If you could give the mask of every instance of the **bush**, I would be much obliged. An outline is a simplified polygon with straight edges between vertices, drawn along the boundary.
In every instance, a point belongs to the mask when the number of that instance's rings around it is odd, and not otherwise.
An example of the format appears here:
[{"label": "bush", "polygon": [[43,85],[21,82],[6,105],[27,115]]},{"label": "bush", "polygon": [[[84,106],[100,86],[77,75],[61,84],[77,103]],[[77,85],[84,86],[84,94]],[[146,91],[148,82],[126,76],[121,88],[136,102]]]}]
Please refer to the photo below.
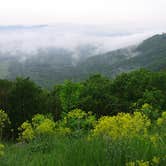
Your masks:
[{"label": "bush", "polygon": [[162,113],[161,117],[157,119],[157,126],[161,135],[165,137],[166,137],[166,111]]},{"label": "bush", "polygon": [[4,145],[2,144],[0,144],[0,157],[4,155]]},{"label": "bush", "polygon": [[28,142],[35,138],[36,137],[43,135],[50,135],[54,133],[55,129],[55,123],[52,119],[45,116],[41,114],[36,114],[32,119],[32,123],[31,123],[27,121],[23,123],[19,129],[18,129],[20,132],[18,140],[20,141],[24,141]]},{"label": "bush", "polygon": [[92,135],[95,136],[109,137],[113,139],[121,138],[126,137],[132,137],[136,136],[140,134],[146,134],[148,128],[151,124],[150,120],[143,114],[139,112],[134,112],[134,114],[132,115],[128,113],[120,113],[116,116],[105,116],[100,118],[97,123],[94,130],[92,131]]},{"label": "bush", "polygon": [[143,104],[141,108],[136,110],[137,111],[141,112],[142,113],[147,116],[147,117],[153,121],[157,119],[159,117],[160,117],[162,111],[158,109],[156,109],[149,104],[148,103],[144,103],[146,104]]},{"label": "bush", "polygon": [[96,118],[95,117],[91,112],[85,113],[87,112],[85,112],[80,109],[76,109],[74,110],[73,110],[67,113],[64,117],[58,124],[59,128],[58,130],[62,132],[62,134],[65,130],[68,134],[69,132],[69,131],[73,133],[74,134],[82,132],[84,132],[88,131],[92,129],[95,123]]},{"label": "bush", "polygon": [[10,121],[8,116],[7,113],[4,112],[6,111],[0,110],[0,140],[2,138],[3,130],[7,124],[10,124]]}]

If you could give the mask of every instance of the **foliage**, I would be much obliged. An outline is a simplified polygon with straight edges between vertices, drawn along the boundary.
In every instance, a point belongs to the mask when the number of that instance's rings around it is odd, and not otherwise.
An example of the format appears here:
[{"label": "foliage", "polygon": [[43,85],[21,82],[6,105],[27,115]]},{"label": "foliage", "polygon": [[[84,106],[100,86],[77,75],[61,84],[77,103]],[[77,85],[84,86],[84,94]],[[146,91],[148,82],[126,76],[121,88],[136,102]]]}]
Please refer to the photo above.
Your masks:
[{"label": "foliage", "polygon": [[161,112],[162,111],[158,109],[154,109],[150,104],[145,103],[145,105],[144,103],[140,109],[137,109],[137,111],[139,111],[146,115],[149,119],[154,120],[156,120],[159,116],[160,118]]},{"label": "foliage", "polygon": [[4,154],[4,145],[0,143],[0,156],[1,158]]},{"label": "foliage", "polygon": [[61,88],[59,94],[60,99],[62,107],[64,112],[68,112],[72,110],[73,109],[77,108],[80,95],[82,88],[82,84],[78,83],[74,83],[70,81],[65,81],[64,84],[61,85]]},{"label": "foliage", "polygon": [[84,166],[88,165],[93,166],[99,165],[102,166],[123,166],[127,163],[131,162],[135,163],[136,161],[143,162],[147,162],[151,163],[155,161],[155,162],[159,160],[159,164],[153,165],[154,166],[160,165],[165,166],[166,162],[166,146],[165,142],[158,141],[156,147],[148,140],[144,138],[139,137],[128,140],[127,137],[121,140],[107,141],[104,139],[98,138],[94,138],[93,141],[88,141],[86,137],[81,137],[76,139],[72,137],[73,138],[63,137],[54,137],[53,139],[37,140],[32,141],[28,144],[18,145],[10,144],[5,147],[6,151],[4,156],[0,160],[2,166],[10,165],[15,166],[21,165],[22,166],[30,166],[39,165],[43,166],[47,165],[66,166],[71,166],[75,165]]},{"label": "foliage", "polygon": [[120,113],[116,116],[105,116],[100,118],[97,123],[93,131],[92,130],[92,135],[95,136],[109,137],[112,139],[117,139],[127,137],[135,137],[135,136],[147,134],[147,130],[148,128],[151,124],[150,120],[144,115],[139,112],[134,112],[133,116],[128,113]]},{"label": "foliage", "polygon": [[17,130],[17,129],[24,121],[29,120],[31,119],[33,115],[39,113],[43,113],[43,110],[46,110],[46,106],[45,105],[47,100],[41,88],[39,87],[33,82],[28,78],[22,79],[24,78],[18,78],[14,83],[14,85],[12,89],[9,97],[10,101],[10,110],[8,113],[9,116],[12,124],[12,127],[15,131],[16,134]]},{"label": "foliage", "polygon": [[37,137],[39,137],[43,135],[48,136],[46,135],[50,135],[54,133],[55,126],[55,122],[51,119],[43,115],[39,114],[35,115],[32,119],[32,122],[31,123],[27,121],[23,123],[19,129],[20,133],[18,140],[23,141],[24,141],[28,142]]},{"label": "foliage", "polygon": [[94,113],[97,117],[99,117],[103,115],[110,115],[114,112],[113,111],[112,109],[116,107],[115,106],[117,102],[117,98],[111,95],[110,90],[110,80],[107,78],[98,74],[96,74],[92,76],[84,82],[83,83],[83,89],[80,98],[79,104],[79,108],[86,111],[86,112],[90,111]]},{"label": "foliage", "polygon": [[33,129],[31,124],[27,121],[23,123],[20,128],[17,129],[21,132],[21,133],[19,137],[19,140],[22,141],[29,141],[33,139],[35,137]]},{"label": "foliage", "polygon": [[163,91],[155,89],[151,89],[153,90],[145,90],[145,92],[143,94],[142,98],[138,99],[137,104],[140,105],[144,105],[142,104],[146,103],[152,106],[157,109],[162,109],[164,106],[165,101],[163,100],[165,100],[165,96],[163,92]]},{"label": "foliage", "polygon": [[0,140],[2,138],[3,130],[7,124],[10,124],[10,121],[8,116],[6,112],[5,114],[5,110],[4,112],[1,108],[0,113]]},{"label": "foliage", "polygon": [[166,111],[162,113],[161,117],[157,119],[157,124],[160,134],[162,133],[165,137],[166,140]]},{"label": "foliage", "polygon": [[94,125],[96,121],[96,119],[94,115],[92,115],[92,112],[88,112],[88,113],[85,112],[80,109],[75,109],[71,111],[66,114],[60,122],[59,120],[58,128],[57,132],[58,131],[63,134],[66,132],[66,134],[72,133],[73,134],[79,133],[82,132],[88,131],[93,128]]},{"label": "foliage", "polygon": [[135,161],[128,162],[127,161],[126,166],[156,166],[161,165],[162,160],[165,160],[165,157],[160,157],[162,158],[154,156],[150,161],[137,160]]},{"label": "foliage", "polygon": [[13,85],[13,82],[6,80],[1,80],[0,78],[0,108],[2,108],[4,110],[8,111],[9,107],[9,101],[10,103],[9,99],[9,95]]}]

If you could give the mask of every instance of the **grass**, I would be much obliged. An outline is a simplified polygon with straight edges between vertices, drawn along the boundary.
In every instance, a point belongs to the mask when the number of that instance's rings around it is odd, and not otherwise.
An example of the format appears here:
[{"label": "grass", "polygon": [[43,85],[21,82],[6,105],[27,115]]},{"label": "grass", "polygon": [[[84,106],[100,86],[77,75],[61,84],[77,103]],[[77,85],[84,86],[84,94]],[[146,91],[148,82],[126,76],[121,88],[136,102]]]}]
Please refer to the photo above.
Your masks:
[{"label": "grass", "polygon": [[[166,144],[163,140],[159,142],[156,146],[151,142],[145,139],[139,138],[135,138],[130,140],[126,139],[122,140],[111,141],[100,139],[94,139],[89,141],[85,138],[77,138],[51,137],[41,138],[34,141],[28,144],[6,144],[5,154],[0,160],[0,165],[3,166],[122,166],[126,163],[130,161],[142,160],[147,161],[151,161],[154,156],[159,157],[166,155]],[[162,166],[166,166],[166,160],[163,159],[160,164]]]}]

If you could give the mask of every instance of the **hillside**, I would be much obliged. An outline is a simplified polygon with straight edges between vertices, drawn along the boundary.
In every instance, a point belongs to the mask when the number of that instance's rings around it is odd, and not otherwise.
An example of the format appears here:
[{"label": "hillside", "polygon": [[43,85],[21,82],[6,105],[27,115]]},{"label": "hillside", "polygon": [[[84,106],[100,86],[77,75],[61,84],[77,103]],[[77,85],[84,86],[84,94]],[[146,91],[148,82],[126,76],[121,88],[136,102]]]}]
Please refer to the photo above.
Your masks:
[{"label": "hillside", "polygon": [[[76,81],[81,80],[87,78],[89,74],[98,73],[111,77],[113,77],[122,72],[126,72],[140,68],[145,68],[156,71],[165,70],[166,68],[166,34],[162,34],[160,35],[156,35],[143,41],[142,43],[137,46],[133,46],[113,51],[108,52],[103,54],[94,55],[96,48],[91,46],[87,45],[81,48],[78,48],[77,53],[68,50],[57,48],[40,49],[35,56],[27,56],[19,52],[17,57],[8,56],[8,59],[6,55],[1,55],[0,68],[0,78],[4,78],[13,79],[18,76],[30,77],[36,82],[41,85],[45,87],[49,87],[56,83],[61,83],[66,79],[70,79]],[[73,57],[78,55],[79,53],[79,58]],[[26,59],[23,58],[26,57]]]},{"label": "hillside", "polygon": [[92,68],[94,69],[95,67],[96,71],[111,77],[112,76],[116,75],[122,72],[126,72],[140,68],[145,68],[156,71],[165,70],[166,66],[166,34],[161,34],[163,35],[156,35],[142,42],[141,44],[136,47],[128,48],[119,50],[112,52],[107,53],[103,55],[97,56],[87,59],[87,61],[82,65],[86,66],[87,70]]}]

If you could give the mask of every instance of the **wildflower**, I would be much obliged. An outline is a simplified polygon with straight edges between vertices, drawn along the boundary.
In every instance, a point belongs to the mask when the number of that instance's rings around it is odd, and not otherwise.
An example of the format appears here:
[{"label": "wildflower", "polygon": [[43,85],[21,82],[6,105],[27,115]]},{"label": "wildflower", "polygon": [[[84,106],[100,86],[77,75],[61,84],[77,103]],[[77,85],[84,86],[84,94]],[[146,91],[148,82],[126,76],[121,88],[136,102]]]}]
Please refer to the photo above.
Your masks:
[{"label": "wildflower", "polygon": [[160,163],[160,158],[155,156],[154,156],[152,160],[153,163],[157,165]]},{"label": "wildflower", "polygon": [[154,136],[150,136],[150,140],[155,146],[158,140],[158,135],[152,135]]},{"label": "wildflower", "polygon": [[135,162],[129,162],[124,165],[126,166],[136,166]]},{"label": "wildflower", "polygon": [[150,121],[146,116],[139,112],[136,112],[132,115],[128,113],[120,113],[116,116],[105,116],[100,118],[97,123],[94,130],[92,131],[92,135],[95,136],[99,135],[104,137],[107,136],[112,137],[110,138],[115,139],[123,137],[133,137],[138,135],[139,134],[144,134],[144,136],[147,132],[148,127],[151,125]]},{"label": "wildflower", "polygon": [[4,155],[4,145],[2,144],[0,144],[0,157]]}]

